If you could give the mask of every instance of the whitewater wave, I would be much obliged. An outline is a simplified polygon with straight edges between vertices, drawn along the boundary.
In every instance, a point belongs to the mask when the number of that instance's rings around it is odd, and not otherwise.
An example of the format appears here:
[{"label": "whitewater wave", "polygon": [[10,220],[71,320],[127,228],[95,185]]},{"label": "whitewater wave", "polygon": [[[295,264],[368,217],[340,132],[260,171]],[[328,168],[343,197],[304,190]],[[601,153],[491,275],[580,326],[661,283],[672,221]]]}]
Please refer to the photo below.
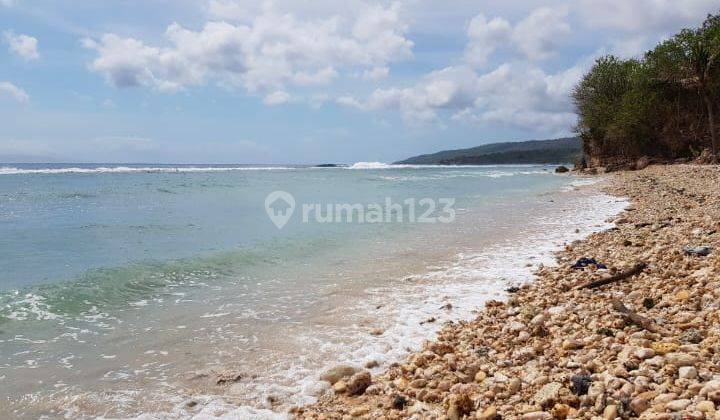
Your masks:
[{"label": "whitewater wave", "polygon": [[549,165],[535,164],[513,164],[503,165],[499,164],[477,165],[449,165],[427,164],[420,165],[418,164],[392,164],[380,162],[357,162],[352,165],[347,167],[347,169],[361,170],[376,169],[412,169],[435,168],[495,168],[512,167],[527,168],[547,166]]},{"label": "whitewater wave", "polygon": [[298,168],[292,167],[270,166],[258,167],[254,166],[232,167],[204,167],[200,166],[162,167],[154,167],[150,166],[144,167],[127,166],[105,167],[74,167],[52,168],[25,168],[9,167],[0,167],[0,175],[44,174],[73,174],[116,173],[188,173],[211,172],[274,170],[292,170]]}]

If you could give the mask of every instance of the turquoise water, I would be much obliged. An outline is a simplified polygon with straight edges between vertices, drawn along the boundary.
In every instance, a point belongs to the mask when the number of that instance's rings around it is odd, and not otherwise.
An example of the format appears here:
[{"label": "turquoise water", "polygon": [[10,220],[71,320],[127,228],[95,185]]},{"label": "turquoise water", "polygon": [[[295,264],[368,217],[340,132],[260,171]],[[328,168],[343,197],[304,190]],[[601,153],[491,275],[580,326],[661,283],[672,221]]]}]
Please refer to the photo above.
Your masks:
[{"label": "turquoise water", "polygon": [[[360,349],[365,338],[349,342],[359,324],[369,322],[360,302],[375,302],[394,293],[386,290],[380,298],[367,291],[394,284],[399,296],[408,286],[407,276],[421,276],[457,262],[458,255],[492,248],[503,240],[539,230],[529,215],[559,210],[547,196],[566,190],[572,180],[543,166],[460,167],[404,167],[370,164],[341,168],[162,165],[0,165],[0,397],[8,399],[7,411],[28,416],[73,412],[77,415],[136,415],[147,410],[168,412],[193,395],[226,395],[229,390],[187,380],[188,374],[206,369],[239,369],[259,377],[233,392],[243,396],[240,403],[259,406],[268,393],[312,395],[303,379],[334,353]],[[405,200],[452,198],[458,218],[452,223],[320,223],[312,218],[303,223],[300,207],[304,203],[385,203],[388,198],[401,204]],[[293,194],[298,207],[286,226],[279,230],[266,214],[265,197],[278,189]],[[113,403],[101,402],[97,394],[112,395]],[[337,316],[338,308],[352,308]]]}]

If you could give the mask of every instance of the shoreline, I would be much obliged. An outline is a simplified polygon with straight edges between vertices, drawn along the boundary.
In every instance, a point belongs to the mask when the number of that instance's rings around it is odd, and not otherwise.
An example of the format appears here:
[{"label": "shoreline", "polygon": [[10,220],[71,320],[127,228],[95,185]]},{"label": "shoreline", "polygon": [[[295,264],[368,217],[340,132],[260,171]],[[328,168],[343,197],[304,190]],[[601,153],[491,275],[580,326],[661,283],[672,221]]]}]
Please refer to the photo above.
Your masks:
[{"label": "shoreline", "polygon": [[[557,266],[538,269],[535,279],[511,295],[508,302],[490,301],[474,320],[446,324],[435,337],[401,363],[394,363],[376,378],[360,373],[339,380],[316,404],[291,410],[299,418],[402,418],[406,417],[457,418],[613,418],[620,417],[677,418],[684,412],[694,418],[715,418],[715,396],[720,403],[720,370],[715,353],[720,333],[708,327],[718,314],[702,307],[704,296],[714,296],[712,279],[720,270],[715,254],[704,257],[682,255],[683,245],[708,245],[717,248],[720,210],[715,205],[705,214],[698,202],[711,203],[720,197],[720,172],[715,167],[683,166],[653,166],[638,172],[611,174],[605,191],[632,199],[632,205],[615,219],[616,227],[591,235],[557,253]],[[577,290],[578,285],[626,270],[641,260],[649,267],[637,276],[599,288]],[[613,308],[614,299],[619,299],[629,310],[664,327],[641,325]],[[591,267],[575,270],[569,266],[582,257],[594,258],[608,266],[608,271]]]}]

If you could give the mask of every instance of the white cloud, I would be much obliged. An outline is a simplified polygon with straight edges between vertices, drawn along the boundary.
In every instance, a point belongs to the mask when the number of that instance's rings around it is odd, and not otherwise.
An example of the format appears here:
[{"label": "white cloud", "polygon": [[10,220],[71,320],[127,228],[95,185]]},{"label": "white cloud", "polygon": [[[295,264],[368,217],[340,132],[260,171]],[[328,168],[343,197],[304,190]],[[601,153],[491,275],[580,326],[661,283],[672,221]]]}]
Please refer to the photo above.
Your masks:
[{"label": "white cloud", "polygon": [[524,19],[517,24],[513,32],[512,38],[519,49],[524,53],[526,57],[532,60],[542,60],[550,58],[554,55],[560,42],[566,37],[570,35],[571,31],[569,24],[565,20],[568,12],[562,8],[556,8],[542,7],[533,11]]},{"label": "white cloud", "polygon": [[38,41],[34,37],[22,34],[16,34],[12,31],[3,31],[3,40],[8,44],[10,51],[16,54],[26,61],[34,60],[39,58],[39,54],[37,48]]},{"label": "white cloud", "polygon": [[465,61],[475,67],[484,67],[488,62],[492,54],[498,49],[512,47],[521,53],[528,59],[535,61],[544,60],[552,57],[556,52],[560,43],[570,34],[570,26],[566,21],[568,11],[563,7],[552,8],[548,7],[541,7],[534,10],[513,27],[505,18],[497,17],[489,20],[482,14],[475,16],[471,21],[467,30],[467,36],[468,40],[465,52]]},{"label": "white cloud", "polygon": [[263,100],[263,104],[270,106],[275,106],[284,104],[290,101],[291,97],[287,92],[283,91],[276,91],[266,96]]},{"label": "white cloud", "polygon": [[[107,33],[98,40],[84,39],[85,47],[97,51],[97,56],[90,65],[91,70],[102,74],[110,84],[120,87],[144,86],[163,91],[175,91],[212,82],[225,87],[243,87],[250,92],[271,92],[284,90],[289,86],[327,85],[346,71],[354,71],[386,67],[390,63],[409,58],[413,44],[405,36],[406,27],[399,18],[399,3],[388,7],[366,6],[352,22],[337,15],[315,20],[299,20],[289,13],[281,14],[267,6],[248,23],[209,22],[197,31],[186,28],[176,23],[167,28],[165,35],[167,46],[151,46],[140,40]],[[229,1],[210,2],[215,13],[235,15]]]},{"label": "white cloud", "polygon": [[6,95],[10,96],[19,102],[24,103],[28,102],[30,98],[28,94],[22,89],[11,83],[7,82],[0,82],[0,97]]},{"label": "white cloud", "polygon": [[376,81],[381,80],[385,78],[389,75],[389,68],[385,66],[381,67],[375,67],[371,69],[367,69],[363,71],[362,78],[366,80],[371,80]]},{"label": "white cloud", "polygon": [[414,125],[438,122],[442,112],[452,115],[453,119],[482,124],[500,125],[532,131],[553,132],[567,132],[576,121],[569,95],[570,91],[582,74],[585,63],[555,74],[547,74],[537,67],[528,67],[518,63],[504,63],[488,73],[478,74],[468,66],[454,66],[430,73],[421,82],[406,88],[376,89],[365,101],[346,95],[337,100],[338,104],[367,111],[397,109],[407,124]]},{"label": "white cloud", "polygon": [[708,13],[717,12],[719,6],[717,0],[579,0],[576,8],[586,23],[594,27],[603,28],[609,28],[638,33],[650,31],[663,32],[675,32],[679,27],[687,25],[696,26]]},{"label": "white cloud", "polygon": [[467,31],[468,42],[465,54],[466,61],[475,66],[480,67],[484,66],[487,62],[491,54],[510,39],[512,32],[512,28],[509,22],[502,18],[496,17],[489,21],[486,18],[483,14],[479,14],[472,19]]},{"label": "white cloud", "polygon": [[0,0],[0,5],[3,6],[9,7],[13,5],[14,5],[15,1],[13,0]]}]

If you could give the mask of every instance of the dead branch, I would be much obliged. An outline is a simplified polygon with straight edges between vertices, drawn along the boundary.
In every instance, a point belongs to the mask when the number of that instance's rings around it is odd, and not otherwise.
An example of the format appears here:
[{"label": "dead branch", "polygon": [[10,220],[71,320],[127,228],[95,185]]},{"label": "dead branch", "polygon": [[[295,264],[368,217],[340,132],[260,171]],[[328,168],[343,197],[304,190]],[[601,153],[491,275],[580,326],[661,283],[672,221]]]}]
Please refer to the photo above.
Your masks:
[{"label": "dead branch", "polygon": [[619,273],[615,275],[598,280],[590,282],[580,286],[579,289],[591,288],[589,289],[595,288],[612,283],[637,275],[644,271],[648,264],[642,263],[637,263],[634,267],[628,270]]}]

